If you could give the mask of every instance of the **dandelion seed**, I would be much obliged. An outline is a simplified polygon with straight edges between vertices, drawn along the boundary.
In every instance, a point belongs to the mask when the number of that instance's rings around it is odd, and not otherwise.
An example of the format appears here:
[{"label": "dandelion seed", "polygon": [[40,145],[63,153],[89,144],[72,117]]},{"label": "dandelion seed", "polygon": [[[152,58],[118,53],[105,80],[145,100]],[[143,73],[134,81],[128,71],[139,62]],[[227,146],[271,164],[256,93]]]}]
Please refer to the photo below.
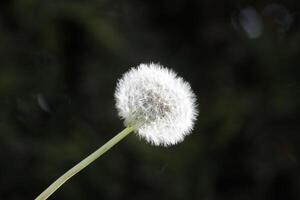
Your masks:
[{"label": "dandelion seed", "polygon": [[195,96],[191,89],[190,85],[172,71],[158,64],[150,63],[152,64],[141,64],[137,67],[124,74],[117,84],[117,88],[115,93],[116,105],[119,115],[124,121],[125,126],[133,126],[140,137],[153,144],[166,146],[175,144],[182,141],[186,135],[190,133],[197,115],[195,103]]}]

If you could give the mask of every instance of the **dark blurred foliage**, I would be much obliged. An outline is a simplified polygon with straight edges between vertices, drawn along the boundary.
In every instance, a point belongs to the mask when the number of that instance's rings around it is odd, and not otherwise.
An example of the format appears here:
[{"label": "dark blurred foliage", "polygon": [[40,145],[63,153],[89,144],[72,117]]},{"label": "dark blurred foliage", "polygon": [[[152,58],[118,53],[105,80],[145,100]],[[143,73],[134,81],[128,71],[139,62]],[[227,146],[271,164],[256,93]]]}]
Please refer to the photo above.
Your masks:
[{"label": "dark blurred foliage", "polygon": [[182,143],[169,148],[152,146],[131,135],[94,163],[72,179],[53,195],[50,199],[170,199],[179,200],[183,199],[278,200],[300,199],[300,141],[299,124],[300,88],[299,83],[300,67],[300,2],[295,0],[273,1],[266,0],[254,1],[173,0],[153,1],[129,0],[125,1],[93,0],[88,1],[72,0],[0,0],[0,199],[10,200],[33,199],[64,172],[123,129],[122,121],[118,118],[113,97],[116,80],[128,69],[142,62],[158,62],[175,70],[190,83],[198,97],[200,115],[193,133]]}]

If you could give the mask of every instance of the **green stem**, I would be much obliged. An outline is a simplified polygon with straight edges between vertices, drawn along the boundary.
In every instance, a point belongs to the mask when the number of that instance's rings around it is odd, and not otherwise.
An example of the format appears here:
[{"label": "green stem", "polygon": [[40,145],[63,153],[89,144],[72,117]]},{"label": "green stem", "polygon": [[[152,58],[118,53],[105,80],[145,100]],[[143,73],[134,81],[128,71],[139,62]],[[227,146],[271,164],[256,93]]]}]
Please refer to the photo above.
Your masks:
[{"label": "green stem", "polygon": [[127,127],[122,131],[102,146],[83,160],[76,165],[65,173],[54,182],[35,199],[36,200],[44,200],[46,199],[64,184],[66,181],[79,172],[90,164],[111,148],[130,133],[134,130],[133,127]]}]

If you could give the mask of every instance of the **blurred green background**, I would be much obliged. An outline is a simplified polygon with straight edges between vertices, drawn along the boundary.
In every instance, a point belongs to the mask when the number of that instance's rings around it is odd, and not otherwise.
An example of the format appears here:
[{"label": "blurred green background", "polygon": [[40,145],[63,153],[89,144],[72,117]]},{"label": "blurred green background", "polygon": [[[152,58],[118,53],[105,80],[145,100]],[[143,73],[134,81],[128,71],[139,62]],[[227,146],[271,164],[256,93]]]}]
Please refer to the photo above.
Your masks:
[{"label": "blurred green background", "polygon": [[49,199],[125,199],[136,200],[171,199],[175,200],[196,199],[208,200],[221,199],[265,200],[300,199],[300,146],[299,123],[300,89],[299,82],[300,50],[299,1],[294,0],[276,1],[262,0],[258,1],[176,0],[149,1],[141,0],[92,0],[88,1],[70,0],[2,0],[0,6],[0,199],[7,200],[33,199],[64,172],[123,129],[123,122],[118,118],[113,97],[117,79],[130,68],[142,62],[156,62],[173,69],[190,82],[198,98],[200,114],[193,133],[187,137],[183,143],[167,148],[151,146],[132,134],[97,161],[73,178]]}]

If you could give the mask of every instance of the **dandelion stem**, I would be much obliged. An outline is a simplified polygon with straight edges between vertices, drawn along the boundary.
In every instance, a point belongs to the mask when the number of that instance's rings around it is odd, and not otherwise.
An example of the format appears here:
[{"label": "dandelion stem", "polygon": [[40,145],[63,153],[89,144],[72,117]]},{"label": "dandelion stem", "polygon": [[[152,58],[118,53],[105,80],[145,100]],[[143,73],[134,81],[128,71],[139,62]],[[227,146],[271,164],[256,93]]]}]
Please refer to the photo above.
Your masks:
[{"label": "dandelion stem", "polygon": [[73,176],[79,172],[90,164],[115,145],[116,144],[130,133],[133,131],[133,127],[127,127],[122,131],[102,146],[83,160],[77,164],[72,168],[65,173],[54,182],[35,199],[36,200],[44,200],[46,199],[58,189],[68,180]]}]

